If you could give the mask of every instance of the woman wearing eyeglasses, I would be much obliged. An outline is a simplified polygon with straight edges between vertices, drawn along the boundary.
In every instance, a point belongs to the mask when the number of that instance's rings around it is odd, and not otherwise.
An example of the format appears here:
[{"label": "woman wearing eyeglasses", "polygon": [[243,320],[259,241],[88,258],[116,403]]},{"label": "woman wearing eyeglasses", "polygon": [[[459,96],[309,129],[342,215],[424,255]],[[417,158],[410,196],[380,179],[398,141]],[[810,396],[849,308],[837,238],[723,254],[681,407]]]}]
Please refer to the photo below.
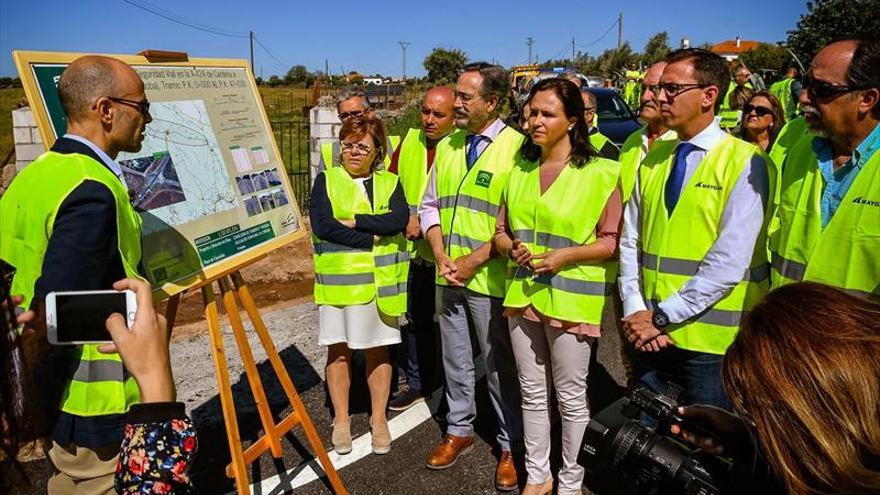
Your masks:
[{"label": "woman wearing eyeglasses", "polygon": [[766,152],[771,148],[779,131],[785,123],[782,107],[776,96],[767,91],[761,91],[754,94],[751,98],[742,108],[742,121],[740,129],[740,136],[743,140],[755,144]]},{"label": "woman wearing eyeglasses", "polygon": [[388,346],[402,342],[397,319],[406,309],[406,285],[409,263],[406,239],[403,234],[409,218],[408,206],[397,176],[379,168],[387,152],[384,124],[372,116],[345,120],[340,133],[342,167],[332,167],[316,177],[311,194],[310,210],[315,269],[314,296],[319,309],[319,343],[328,347],[326,381],[334,411],[332,443],[338,454],[346,454],[352,451],[349,410],[351,349],[364,349],[368,384],[371,400],[372,449],[376,455],[390,452],[391,438],[385,413],[392,375]]},{"label": "woman wearing eyeglasses", "polygon": [[585,470],[575,462],[589,416],[586,393],[591,344],[600,334],[600,323],[617,271],[611,260],[616,251],[622,209],[621,194],[618,188],[619,163],[599,157],[590,143],[580,90],[572,83],[562,78],[540,81],[531,90],[528,120],[529,137],[520,148],[520,158],[511,172],[505,192],[494,243],[499,252],[509,254],[508,288],[504,303],[521,388],[527,484],[521,493],[527,495],[551,493],[553,486],[550,459],[551,431],[550,422],[550,391],[555,389],[561,420],[562,463],[558,475],[558,494],[580,494]]}]

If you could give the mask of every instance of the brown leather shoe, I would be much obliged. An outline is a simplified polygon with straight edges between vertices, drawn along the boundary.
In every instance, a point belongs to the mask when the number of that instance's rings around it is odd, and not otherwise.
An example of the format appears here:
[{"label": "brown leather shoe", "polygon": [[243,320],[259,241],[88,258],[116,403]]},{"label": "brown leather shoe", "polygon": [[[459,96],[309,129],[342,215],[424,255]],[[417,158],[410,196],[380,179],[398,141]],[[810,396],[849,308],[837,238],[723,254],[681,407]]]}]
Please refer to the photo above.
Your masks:
[{"label": "brown leather shoe", "polygon": [[454,465],[458,457],[470,451],[473,447],[474,440],[473,436],[463,437],[447,434],[444,438],[443,442],[433,450],[426,463],[426,467],[430,469],[437,470],[445,469]]},{"label": "brown leather shoe", "polygon": [[495,474],[495,488],[500,491],[512,491],[518,487],[518,481],[516,469],[513,456],[510,451],[501,451]]}]

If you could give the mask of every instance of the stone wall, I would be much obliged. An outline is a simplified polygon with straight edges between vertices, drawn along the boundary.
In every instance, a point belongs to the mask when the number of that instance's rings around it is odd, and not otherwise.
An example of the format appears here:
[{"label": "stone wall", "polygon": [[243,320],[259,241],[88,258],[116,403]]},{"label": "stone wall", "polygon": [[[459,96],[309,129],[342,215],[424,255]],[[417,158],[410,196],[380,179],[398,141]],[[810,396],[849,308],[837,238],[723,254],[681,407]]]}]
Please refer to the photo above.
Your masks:
[{"label": "stone wall", "polygon": [[22,107],[12,111],[14,146],[15,144],[15,161],[3,166],[0,170],[0,196],[6,190],[18,171],[19,171],[47,150],[43,143],[36,124],[33,113],[29,107]]}]

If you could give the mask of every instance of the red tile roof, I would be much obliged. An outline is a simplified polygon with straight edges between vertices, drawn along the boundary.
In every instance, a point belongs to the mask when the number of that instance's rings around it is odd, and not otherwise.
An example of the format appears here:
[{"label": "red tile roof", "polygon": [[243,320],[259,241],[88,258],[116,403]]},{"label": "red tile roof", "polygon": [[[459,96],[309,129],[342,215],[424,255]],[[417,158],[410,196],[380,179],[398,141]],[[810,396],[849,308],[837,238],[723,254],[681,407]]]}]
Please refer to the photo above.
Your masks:
[{"label": "red tile roof", "polygon": [[730,40],[726,40],[712,46],[711,51],[720,54],[738,54],[748,50],[757,48],[759,43],[758,41],[746,40],[741,40],[739,48],[736,46],[736,42],[735,38]]}]

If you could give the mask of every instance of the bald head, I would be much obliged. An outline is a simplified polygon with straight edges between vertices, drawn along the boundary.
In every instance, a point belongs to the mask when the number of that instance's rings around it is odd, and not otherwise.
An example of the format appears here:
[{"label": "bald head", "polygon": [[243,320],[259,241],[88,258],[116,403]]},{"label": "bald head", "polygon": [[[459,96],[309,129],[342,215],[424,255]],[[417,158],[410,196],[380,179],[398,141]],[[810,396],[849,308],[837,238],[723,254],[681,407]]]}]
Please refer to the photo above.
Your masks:
[{"label": "bald head", "polygon": [[454,94],[451,88],[444,86],[437,86],[427,90],[423,99],[421,107],[421,126],[428,139],[433,141],[437,141],[451,132],[454,126]]},{"label": "bald head", "polygon": [[143,91],[143,83],[135,71],[127,64],[117,59],[100,56],[84,56],[74,61],[64,70],[58,82],[58,90],[61,103],[69,122],[76,122],[88,119],[97,99],[105,96],[120,97]]}]

